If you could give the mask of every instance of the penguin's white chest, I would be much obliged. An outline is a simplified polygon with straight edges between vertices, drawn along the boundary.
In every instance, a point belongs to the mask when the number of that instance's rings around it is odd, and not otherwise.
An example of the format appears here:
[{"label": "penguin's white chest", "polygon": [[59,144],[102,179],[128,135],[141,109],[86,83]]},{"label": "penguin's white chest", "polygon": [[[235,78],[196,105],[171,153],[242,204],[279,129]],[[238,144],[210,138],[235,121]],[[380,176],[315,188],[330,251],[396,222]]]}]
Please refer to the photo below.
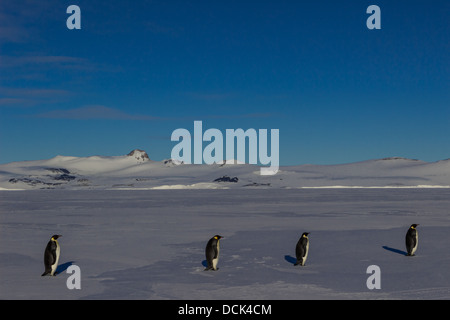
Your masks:
[{"label": "penguin's white chest", "polygon": [[418,243],[418,232],[416,232],[415,235],[416,240],[415,245],[412,249],[412,250],[411,254],[414,255],[417,249]]},{"label": "penguin's white chest", "polygon": [[309,240],[306,245],[306,250],[303,260],[303,264],[304,264],[308,256],[309,248]]},{"label": "penguin's white chest", "polygon": [[216,258],[212,260],[213,265],[213,269],[216,270],[217,270],[217,266],[219,258],[219,254],[220,250],[219,242],[217,242],[217,256]]},{"label": "penguin's white chest", "polygon": [[306,244],[306,248],[304,249],[306,249],[301,261],[301,265],[304,266],[306,262],[308,256],[309,248],[309,240]]},{"label": "penguin's white chest", "polygon": [[56,258],[55,262],[51,267],[51,275],[53,276],[55,273],[59,262],[60,254],[60,247],[58,243],[55,244],[57,244],[56,251]]}]

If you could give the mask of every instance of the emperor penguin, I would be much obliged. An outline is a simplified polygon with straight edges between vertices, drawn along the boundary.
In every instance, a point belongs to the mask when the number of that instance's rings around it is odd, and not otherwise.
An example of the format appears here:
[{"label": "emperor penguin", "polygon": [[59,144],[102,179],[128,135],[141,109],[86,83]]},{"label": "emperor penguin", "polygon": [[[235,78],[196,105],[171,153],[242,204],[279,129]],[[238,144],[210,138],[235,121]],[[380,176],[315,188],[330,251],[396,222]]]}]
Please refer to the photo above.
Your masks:
[{"label": "emperor penguin", "polygon": [[220,249],[219,240],[223,238],[223,237],[219,235],[216,235],[210,239],[207,244],[205,250],[206,259],[207,263],[207,267],[203,271],[214,270],[214,271],[218,270],[217,265],[219,258],[219,253]]},{"label": "emperor penguin", "polygon": [[419,224],[412,224],[408,230],[406,235],[405,242],[406,242],[407,256],[414,256],[417,249],[418,243],[418,232],[416,228]]},{"label": "emperor penguin", "polygon": [[55,276],[60,256],[60,246],[57,240],[58,238],[62,236],[63,235],[53,235],[47,245],[45,249],[44,256],[44,260],[45,270],[42,276],[50,275],[51,276]]},{"label": "emperor penguin", "polygon": [[305,232],[306,233],[303,233],[298,242],[296,246],[296,256],[297,260],[295,264],[294,263],[295,266],[299,265],[304,266],[308,256],[309,246],[309,241],[308,237],[309,233]]}]

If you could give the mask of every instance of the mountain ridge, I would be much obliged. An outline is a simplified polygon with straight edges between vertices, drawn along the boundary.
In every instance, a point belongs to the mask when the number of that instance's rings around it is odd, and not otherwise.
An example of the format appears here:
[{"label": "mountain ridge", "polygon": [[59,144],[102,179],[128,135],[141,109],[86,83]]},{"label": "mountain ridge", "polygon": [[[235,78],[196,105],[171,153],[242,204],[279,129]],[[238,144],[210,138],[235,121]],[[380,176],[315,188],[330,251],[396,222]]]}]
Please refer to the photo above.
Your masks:
[{"label": "mountain ridge", "polygon": [[331,165],[304,164],[280,167],[278,173],[272,176],[261,176],[257,165],[243,164],[235,164],[228,160],[220,164],[202,165],[187,164],[173,159],[158,161],[151,160],[146,151],[139,149],[134,149],[126,155],[116,156],[98,156],[78,157],[58,155],[49,159],[13,162],[0,165],[0,190],[59,189],[128,189],[132,190],[161,189],[182,189],[277,188],[362,188],[389,187],[393,188],[412,187],[450,187],[450,159],[428,162],[400,157],[391,157]]}]

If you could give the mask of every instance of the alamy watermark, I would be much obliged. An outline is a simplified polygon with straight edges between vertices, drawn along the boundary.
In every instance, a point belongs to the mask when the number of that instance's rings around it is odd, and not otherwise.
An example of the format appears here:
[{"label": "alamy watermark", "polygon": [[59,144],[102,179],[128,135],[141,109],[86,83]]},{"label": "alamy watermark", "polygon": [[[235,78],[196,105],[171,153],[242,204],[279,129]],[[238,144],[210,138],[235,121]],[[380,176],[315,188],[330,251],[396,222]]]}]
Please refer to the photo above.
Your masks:
[{"label": "alamy watermark", "polygon": [[[268,129],[259,129],[258,131],[252,128],[246,130],[240,129],[226,129],[225,134],[225,152],[226,158],[224,158],[224,135],[219,129],[211,128],[203,132],[203,125],[202,121],[194,121],[193,137],[187,129],[181,128],[172,131],[171,140],[180,142],[172,148],[171,158],[187,164],[204,164],[224,163],[229,160],[237,160],[237,163],[246,164],[246,146],[248,146],[248,164],[256,164],[269,165],[269,167],[263,167],[259,170],[261,175],[273,175],[277,173],[279,168],[279,129],[270,129],[270,155],[269,157]],[[203,142],[209,142],[204,149]],[[193,142],[193,163],[192,160],[192,140]]]},{"label": "alamy watermark", "polygon": [[381,289],[381,270],[379,266],[377,265],[371,265],[367,268],[366,272],[367,274],[371,274],[368,278],[366,282],[366,285],[369,290],[377,289]]},{"label": "alamy watermark", "polygon": [[77,29],[77,30],[81,29],[81,10],[79,6],[75,5],[69,5],[71,6],[67,7],[66,13],[71,15],[67,18],[66,23],[67,28],[70,30]]},{"label": "alamy watermark", "polygon": [[71,265],[67,268],[66,273],[71,274],[67,279],[66,281],[66,285],[69,290],[77,289],[80,290],[81,288],[81,270],[79,266],[75,265]]},{"label": "alamy watermark", "polygon": [[[66,19],[66,25],[69,30],[81,30],[81,8],[77,5],[71,5],[67,8],[66,13],[71,15]],[[381,10],[379,6],[375,5],[370,5],[366,10],[366,14],[372,14],[368,18],[366,22],[367,28],[371,30],[376,29],[381,29]]]},{"label": "alamy watermark", "polygon": [[379,6],[375,5],[371,5],[367,8],[366,12],[367,14],[371,14],[368,18],[366,22],[366,25],[369,30],[377,29],[381,29],[381,10]]}]

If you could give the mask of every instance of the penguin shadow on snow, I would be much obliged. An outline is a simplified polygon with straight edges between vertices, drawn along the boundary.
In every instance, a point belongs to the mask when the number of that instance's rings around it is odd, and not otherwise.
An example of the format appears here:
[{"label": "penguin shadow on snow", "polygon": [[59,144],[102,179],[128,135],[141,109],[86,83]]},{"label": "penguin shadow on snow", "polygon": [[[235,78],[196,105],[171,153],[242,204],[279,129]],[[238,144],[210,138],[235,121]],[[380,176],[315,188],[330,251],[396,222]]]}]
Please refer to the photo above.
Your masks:
[{"label": "penguin shadow on snow", "polygon": [[297,259],[296,258],[289,255],[285,255],[284,257],[287,262],[293,265],[295,265],[297,261]]},{"label": "penguin shadow on snow", "polygon": [[57,269],[56,270],[56,274],[59,274],[66,271],[67,270],[69,266],[74,265],[72,264],[76,261],[70,261],[66,262],[62,264],[58,265]]},{"label": "penguin shadow on snow", "polygon": [[399,254],[406,256],[407,254],[408,253],[402,250],[397,249],[386,246],[382,246],[382,248],[388,251],[389,251]]}]

